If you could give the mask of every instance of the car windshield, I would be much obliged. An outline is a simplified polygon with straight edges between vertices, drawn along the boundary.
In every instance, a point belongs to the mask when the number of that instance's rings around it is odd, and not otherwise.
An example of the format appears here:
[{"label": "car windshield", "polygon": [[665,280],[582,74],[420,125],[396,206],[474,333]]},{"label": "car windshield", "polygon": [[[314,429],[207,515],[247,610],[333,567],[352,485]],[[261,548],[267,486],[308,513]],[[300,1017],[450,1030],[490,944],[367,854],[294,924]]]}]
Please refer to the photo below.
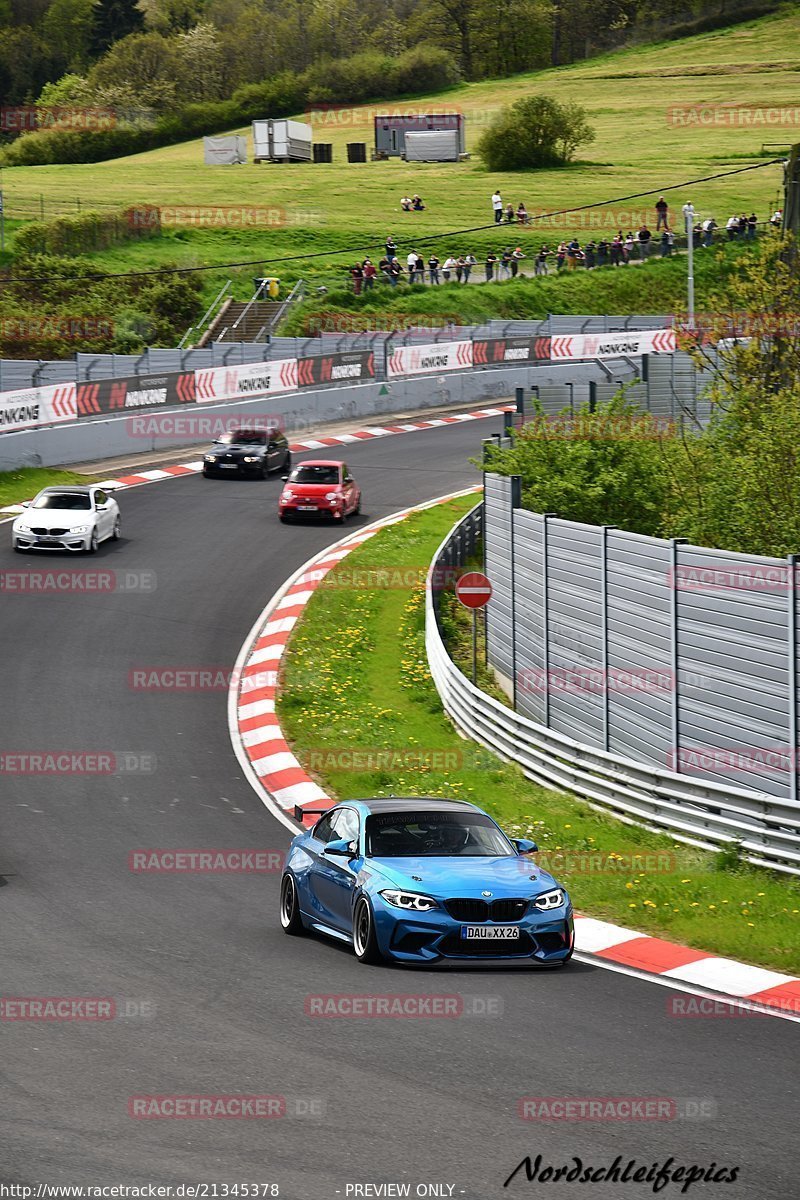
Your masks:
[{"label": "car windshield", "polygon": [[511,855],[515,853],[514,847],[491,820],[483,814],[470,812],[457,813],[422,811],[369,816],[366,824],[367,854],[373,857],[490,857]]},{"label": "car windshield", "polygon": [[244,430],[234,430],[222,434],[217,440],[219,444],[229,445],[234,444],[245,444],[260,445],[266,442],[266,434],[264,431]]},{"label": "car windshield", "polygon": [[290,481],[294,483],[310,484],[331,485],[339,483],[339,472],[338,467],[325,465],[302,465],[294,469],[290,476]]},{"label": "car windshield", "polygon": [[88,494],[76,493],[46,493],[36,498],[30,507],[37,509],[82,510],[91,510],[91,500]]}]

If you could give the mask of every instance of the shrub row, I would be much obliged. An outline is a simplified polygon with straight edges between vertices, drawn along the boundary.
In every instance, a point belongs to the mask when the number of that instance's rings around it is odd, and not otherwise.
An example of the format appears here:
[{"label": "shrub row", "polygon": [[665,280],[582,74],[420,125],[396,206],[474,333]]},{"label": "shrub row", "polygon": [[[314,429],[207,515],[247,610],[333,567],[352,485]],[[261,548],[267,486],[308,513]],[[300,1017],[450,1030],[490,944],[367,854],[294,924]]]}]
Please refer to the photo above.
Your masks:
[{"label": "shrub row", "polygon": [[111,214],[88,212],[72,216],[65,216],[51,222],[37,222],[27,225],[17,233],[15,242],[16,252],[19,256],[40,254],[61,255],[79,255],[105,249],[122,244],[133,238],[146,238],[160,235],[160,226],[156,223],[145,225],[132,224],[124,211]]}]

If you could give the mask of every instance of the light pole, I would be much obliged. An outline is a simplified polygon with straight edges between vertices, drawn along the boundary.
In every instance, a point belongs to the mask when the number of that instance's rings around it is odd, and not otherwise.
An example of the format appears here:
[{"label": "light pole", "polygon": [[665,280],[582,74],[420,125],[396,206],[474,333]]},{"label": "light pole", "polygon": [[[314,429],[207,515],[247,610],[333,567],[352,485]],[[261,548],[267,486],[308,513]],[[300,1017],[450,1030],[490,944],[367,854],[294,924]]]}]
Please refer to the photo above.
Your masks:
[{"label": "light pole", "polygon": [[693,257],[694,241],[695,210],[691,202],[687,202],[683,207],[687,239],[688,269],[687,289],[688,295],[688,328],[693,331],[695,325],[695,308],[694,285]]}]

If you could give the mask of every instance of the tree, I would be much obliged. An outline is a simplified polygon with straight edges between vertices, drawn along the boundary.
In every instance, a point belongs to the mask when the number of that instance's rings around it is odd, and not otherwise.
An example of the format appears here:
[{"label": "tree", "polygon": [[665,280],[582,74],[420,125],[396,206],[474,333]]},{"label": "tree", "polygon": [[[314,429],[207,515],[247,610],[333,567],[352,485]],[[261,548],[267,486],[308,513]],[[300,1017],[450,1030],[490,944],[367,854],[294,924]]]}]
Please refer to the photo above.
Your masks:
[{"label": "tree", "polygon": [[203,8],[203,0],[138,0],[138,6],[143,13],[147,27],[163,34],[175,32],[186,32],[194,27],[200,19]]},{"label": "tree", "polygon": [[142,105],[160,112],[167,111],[175,105],[178,95],[181,61],[173,41],[154,32],[132,34],[116,43],[95,65],[88,76],[91,87],[102,97],[105,104],[128,107],[133,97],[134,104]]},{"label": "tree", "polygon": [[505,108],[480,138],[477,149],[489,170],[518,170],[539,167],[560,167],[571,161],[578,146],[593,141],[596,133],[588,124],[586,111],[574,103],[562,104],[544,95],[524,98]]},{"label": "tree", "polygon": [[92,54],[100,56],[116,42],[144,28],[144,16],[138,5],[137,0],[97,0],[94,10],[92,27],[91,44]]},{"label": "tree", "polygon": [[65,68],[70,72],[80,72],[86,69],[90,61],[94,18],[95,0],[53,0],[42,21],[42,33],[56,56],[61,59]]}]

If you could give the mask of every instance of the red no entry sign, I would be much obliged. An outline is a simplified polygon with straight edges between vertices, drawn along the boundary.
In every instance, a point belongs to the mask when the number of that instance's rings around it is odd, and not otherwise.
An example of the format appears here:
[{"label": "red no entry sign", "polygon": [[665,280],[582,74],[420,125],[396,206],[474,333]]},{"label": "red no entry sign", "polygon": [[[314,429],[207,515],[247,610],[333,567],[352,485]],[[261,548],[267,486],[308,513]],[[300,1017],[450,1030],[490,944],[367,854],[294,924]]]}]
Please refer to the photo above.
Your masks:
[{"label": "red no entry sign", "polygon": [[465,574],[458,579],[455,586],[456,598],[466,607],[472,609],[482,608],[487,604],[492,594],[492,588],[489,580],[484,574],[477,572],[471,572]]}]

